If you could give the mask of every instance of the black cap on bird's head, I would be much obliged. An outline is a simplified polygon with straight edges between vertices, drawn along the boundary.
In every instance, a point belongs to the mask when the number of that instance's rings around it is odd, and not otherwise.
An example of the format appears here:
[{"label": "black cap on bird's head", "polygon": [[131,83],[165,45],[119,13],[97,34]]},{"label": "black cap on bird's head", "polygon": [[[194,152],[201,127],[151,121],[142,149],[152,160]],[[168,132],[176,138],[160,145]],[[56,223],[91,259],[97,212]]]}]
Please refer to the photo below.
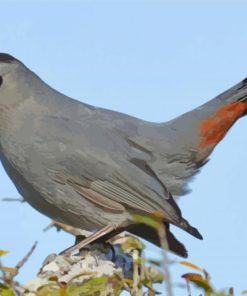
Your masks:
[{"label": "black cap on bird's head", "polygon": [[0,63],[10,63],[16,61],[16,59],[12,56],[6,53],[0,53]]},{"label": "black cap on bird's head", "polygon": [[[2,86],[3,82],[3,75],[6,71],[7,70],[1,69],[2,68],[7,68],[3,66],[7,64],[8,63],[10,63],[14,61],[15,59],[14,57],[8,54],[4,53],[0,53],[0,83],[0,87]],[[1,66],[2,64],[2,67]]]},{"label": "black cap on bird's head", "polygon": [[11,55],[6,53],[0,53],[0,76],[1,76],[0,80],[3,80],[3,77],[8,73],[16,70],[16,66],[17,67],[22,64],[23,65],[20,61]]}]

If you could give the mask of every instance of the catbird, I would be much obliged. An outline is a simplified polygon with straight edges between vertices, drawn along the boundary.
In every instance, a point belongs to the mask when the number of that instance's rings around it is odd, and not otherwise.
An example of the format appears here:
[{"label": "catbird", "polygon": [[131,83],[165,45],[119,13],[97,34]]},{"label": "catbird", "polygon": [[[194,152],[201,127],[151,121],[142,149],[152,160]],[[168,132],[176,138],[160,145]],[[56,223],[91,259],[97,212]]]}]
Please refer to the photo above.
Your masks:
[{"label": "catbird", "polygon": [[178,241],[169,229],[170,224],[175,225],[202,240],[201,234],[185,220],[174,198],[188,193],[186,185],[206,162],[210,153],[237,119],[247,113],[247,79],[205,104],[175,119],[165,123],[148,122],[125,114],[89,105],[70,98],[51,88],[21,62],[10,55],[1,52],[0,57],[0,156],[2,164],[21,196],[37,210],[57,221],[79,228],[94,231],[80,247],[101,238],[107,238],[125,230],[160,246],[160,239],[155,229],[134,219],[135,215],[158,217],[166,230],[167,249],[186,258],[187,252],[183,244]]}]

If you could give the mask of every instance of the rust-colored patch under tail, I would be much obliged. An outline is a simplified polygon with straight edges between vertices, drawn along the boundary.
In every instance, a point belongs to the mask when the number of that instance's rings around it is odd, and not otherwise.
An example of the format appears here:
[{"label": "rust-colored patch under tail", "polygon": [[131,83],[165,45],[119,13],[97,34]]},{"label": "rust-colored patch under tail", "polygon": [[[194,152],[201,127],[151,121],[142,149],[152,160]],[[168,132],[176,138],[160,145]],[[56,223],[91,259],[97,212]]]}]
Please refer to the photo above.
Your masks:
[{"label": "rust-colored patch under tail", "polygon": [[200,128],[200,141],[198,147],[200,149],[210,148],[214,146],[221,141],[227,132],[235,122],[237,120],[247,111],[247,102],[234,102],[222,107],[215,112],[212,116],[202,121]]}]

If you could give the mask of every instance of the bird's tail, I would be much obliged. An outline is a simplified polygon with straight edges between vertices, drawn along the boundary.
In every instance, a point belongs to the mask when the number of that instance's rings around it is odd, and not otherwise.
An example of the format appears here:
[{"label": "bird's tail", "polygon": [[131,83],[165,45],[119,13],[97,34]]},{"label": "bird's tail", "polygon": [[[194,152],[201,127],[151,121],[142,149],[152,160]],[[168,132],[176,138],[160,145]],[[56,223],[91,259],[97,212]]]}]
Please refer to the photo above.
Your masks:
[{"label": "bird's tail", "polygon": [[202,161],[211,153],[214,148],[223,138],[227,132],[239,118],[247,114],[247,78],[236,85],[199,107],[176,118],[166,123],[172,130],[176,130],[178,137],[177,136],[179,146],[179,136],[180,134],[184,146],[191,148],[198,153],[197,158]]},{"label": "bird's tail", "polygon": [[[169,224],[165,223],[164,224],[166,232],[166,236],[165,240],[161,246],[161,243],[160,238],[157,231],[153,228],[145,224],[136,224],[131,226],[128,230],[129,232],[138,236],[158,246],[158,247],[165,247],[165,249],[175,254],[185,258],[188,257],[188,253],[184,245],[179,241],[177,239],[172,233],[169,228]],[[185,229],[187,231],[191,234],[200,239],[202,238],[198,231],[197,230],[193,228],[193,229],[197,231],[197,233],[192,233]]]}]

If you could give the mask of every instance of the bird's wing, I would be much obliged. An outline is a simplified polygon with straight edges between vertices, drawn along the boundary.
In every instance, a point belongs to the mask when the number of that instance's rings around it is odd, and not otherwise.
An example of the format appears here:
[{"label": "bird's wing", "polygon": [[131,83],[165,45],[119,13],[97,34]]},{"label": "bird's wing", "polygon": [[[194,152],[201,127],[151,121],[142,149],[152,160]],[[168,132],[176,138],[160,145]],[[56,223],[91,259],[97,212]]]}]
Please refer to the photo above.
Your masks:
[{"label": "bird's wing", "polygon": [[207,161],[207,157],[209,153],[202,158],[198,158],[198,151],[194,144],[188,143],[187,139],[182,140],[183,135],[181,133],[179,142],[171,136],[170,138],[165,136],[166,132],[164,127],[163,133],[160,139],[152,139],[152,136],[144,137],[146,136],[135,136],[130,138],[130,140],[133,144],[149,151],[153,156],[148,160],[148,164],[162,182],[166,184],[167,189],[171,192],[174,197],[180,196],[189,193],[188,184],[191,179]]},{"label": "bird's wing", "polygon": [[[192,227],[182,216],[181,212],[170,193],[163,184],[148,166],[147,164],[141,161],[137,163],[137,159],[133,159],[127,165],[119,160],[120,170],[114,169],[110,175],[108,163],[101,163],[98,167],[104,174],[101,176],[90,175],[90,170],[86,174],[86,183],[82,165],[81,176],[75,175],[72,169],[67,171],[65,166],[63,171],[58,171],[52,176],[53,180],[59,183],[69,185],[76,192],[93,204],[102,208],[107,212],[116,213],[123,213],[126,209],[130,214],[149,215],[178,226],[197,238],[201,239],[202,237],[196,228]],[[100,159],[90,157],[89,163],[93,168]],[[77,167],[80,163],[81,159],[77,159]]]},{"label": "bird's wing", "polygon": [[[87,149],[84,149],[84,155],[88,155],[87,160],[87,170],[83,165],[85,159],[81,156],[75,157],[76,162],[75,166],[81,166],[80,174],[77,173],[77,169],[73,170],[72,162],[73,158],[66,156],[66,161],[69,163],[71,159],[69,167],[63,165],[62,170],[56,171],[53,175],[53,179],[58,182],[62,183],[64,182],[89,201],[103,208],[107,211],[115,213],[119,213],[125,211],[125,209],[129,210],[133,213],[145,214],[160,213],[166,221],[176,224],[181,223],[181,213],[172,196],[165,186],[152,171],[145,161],[138,159],[123,160],[119,159],[118,163],[111,159],[111,163],[106,159],[102,159],[100,155],[91,155],[87,154]],[[111,157],[109,153],[108,159]],[[99,173],[95,173],[96,169]]]},{"label": "bird's wing", "polygon": [[128,139],[108,121],[99,122],[99,116],[89,123],[88,119],[85,125],[82,121],[78,122],[71,118],[66,121],[58,116],[45,116],[40,131],[46,129],[45,133],[49,140],[47,148],[51,151],[55,147],[62,147],[63,152],[55,151],[55,163],[51,165],[53,172],[53,178],[59,182],[69,184],[73,189],[92,202],[109,210],[115,212],[123,211],[127,207],[131,212],[148,213],[159,212],[164,215],[165,219],[174,224],[179,224],[182,219],[181,213],[172,196],[163,183],[148,164],[148,159],[151,157],[149,153],[136,145],[132,145]]}]

